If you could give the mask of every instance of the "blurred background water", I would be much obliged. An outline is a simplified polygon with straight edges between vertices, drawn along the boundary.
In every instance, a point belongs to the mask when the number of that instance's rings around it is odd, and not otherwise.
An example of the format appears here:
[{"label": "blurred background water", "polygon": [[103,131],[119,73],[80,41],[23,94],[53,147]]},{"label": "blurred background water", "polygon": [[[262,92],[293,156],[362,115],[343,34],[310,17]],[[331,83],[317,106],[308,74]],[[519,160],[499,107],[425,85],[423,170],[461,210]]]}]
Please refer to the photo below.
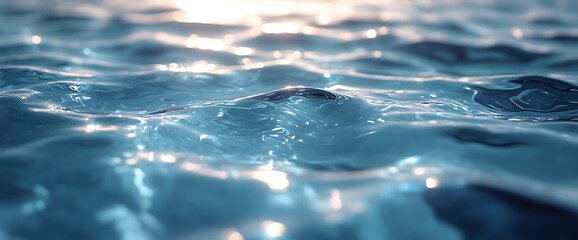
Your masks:
[{"label": "blurred background water", "polygon": [[578,239],[578,35],[577,0],[478,1],[432,0],[295,1],[175,0],[122,1],[5,0],[0,3],[0,239],[227,239]]}]

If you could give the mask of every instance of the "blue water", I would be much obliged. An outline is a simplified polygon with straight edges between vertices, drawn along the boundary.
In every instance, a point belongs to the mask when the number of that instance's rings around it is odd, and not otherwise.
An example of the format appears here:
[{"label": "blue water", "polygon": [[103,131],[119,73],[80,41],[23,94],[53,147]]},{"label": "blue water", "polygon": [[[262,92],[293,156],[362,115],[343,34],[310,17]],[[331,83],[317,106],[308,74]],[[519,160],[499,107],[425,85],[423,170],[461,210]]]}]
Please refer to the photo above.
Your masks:
[{"label": "blue water", "polygon": [[0,239],[116,239],[131,240],[168,239],[172,240],[199,239],[247,240],[252,239],[468,239],[578,239],[578,16],[577,0],[478,1],[352,1],[213,1],[161,0],[134,1],[0,0]]}]

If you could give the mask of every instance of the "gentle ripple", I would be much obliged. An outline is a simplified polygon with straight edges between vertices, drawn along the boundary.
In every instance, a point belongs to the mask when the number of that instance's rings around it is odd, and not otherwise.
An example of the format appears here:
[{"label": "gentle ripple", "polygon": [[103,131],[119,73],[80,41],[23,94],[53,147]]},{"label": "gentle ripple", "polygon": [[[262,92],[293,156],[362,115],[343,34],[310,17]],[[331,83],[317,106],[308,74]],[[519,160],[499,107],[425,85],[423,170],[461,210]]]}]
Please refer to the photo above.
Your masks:
[{"label": "gentle ripple", "polygon": [[0,226],[0,239],[230,239],[578,239],[578,161],[578,32],[577,1],[493,1],[390,1],[224,1],[123,1],[24,0],[0,2]]}]

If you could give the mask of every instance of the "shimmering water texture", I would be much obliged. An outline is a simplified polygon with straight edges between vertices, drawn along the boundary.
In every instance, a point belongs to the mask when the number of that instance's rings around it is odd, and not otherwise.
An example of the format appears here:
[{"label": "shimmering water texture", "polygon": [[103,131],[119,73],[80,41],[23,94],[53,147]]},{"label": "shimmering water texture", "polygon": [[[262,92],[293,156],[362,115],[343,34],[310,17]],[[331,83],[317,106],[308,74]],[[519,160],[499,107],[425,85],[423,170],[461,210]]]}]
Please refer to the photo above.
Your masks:
[{"label": "shimmering water texture", "polygon": [[410,239],[479,240],[578,239],[578,2],[570,0],[482,1],[370,1],[198,1],[176,0],[140,1],[98,0],[94,1],[0,0],[0,239],[206,240],[293,239]]}]

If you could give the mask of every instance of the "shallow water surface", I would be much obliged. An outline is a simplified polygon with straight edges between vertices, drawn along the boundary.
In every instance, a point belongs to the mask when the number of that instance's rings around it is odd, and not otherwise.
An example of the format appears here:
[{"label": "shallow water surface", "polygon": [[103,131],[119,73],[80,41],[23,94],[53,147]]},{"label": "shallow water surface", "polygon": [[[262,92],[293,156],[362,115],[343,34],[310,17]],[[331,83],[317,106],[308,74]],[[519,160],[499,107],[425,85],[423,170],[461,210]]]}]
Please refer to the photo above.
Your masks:
[{"label": "shallow water surface", "polygon": [[578,239],[578,37],[578,3],[570,0],[486,1],[372,1],[194,1],[180,0],[114,1],[25,0],[0,2],[0,239],[229,239]]}]

